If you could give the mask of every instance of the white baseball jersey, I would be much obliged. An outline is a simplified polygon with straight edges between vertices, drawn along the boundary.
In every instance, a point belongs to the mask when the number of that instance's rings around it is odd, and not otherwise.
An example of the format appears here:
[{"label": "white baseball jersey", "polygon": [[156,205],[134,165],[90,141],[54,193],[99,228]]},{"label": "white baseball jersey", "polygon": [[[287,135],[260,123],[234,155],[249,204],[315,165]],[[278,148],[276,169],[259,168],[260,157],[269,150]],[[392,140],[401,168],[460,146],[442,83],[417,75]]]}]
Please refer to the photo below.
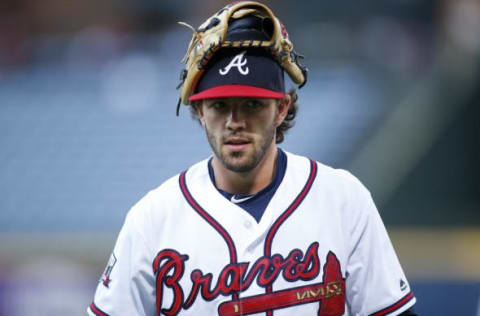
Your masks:
[{"label": "white baseball jersey", "polygon": [[217,315],[224,316],[247,315],[277,316],[306,315],[334,316],[347,315],[396,315],[406,310],[416,302],[370,194],[358,180],[346,171],[335,169],[287,152],[287,166],[284,177],[259,222],[248,213],[219,193],[209,177],[207,160],[200,162],[181,174],[172,178],[145,196],[128,213],[107,267],[98,286],[93,302],[88,309],[89,315]]}]

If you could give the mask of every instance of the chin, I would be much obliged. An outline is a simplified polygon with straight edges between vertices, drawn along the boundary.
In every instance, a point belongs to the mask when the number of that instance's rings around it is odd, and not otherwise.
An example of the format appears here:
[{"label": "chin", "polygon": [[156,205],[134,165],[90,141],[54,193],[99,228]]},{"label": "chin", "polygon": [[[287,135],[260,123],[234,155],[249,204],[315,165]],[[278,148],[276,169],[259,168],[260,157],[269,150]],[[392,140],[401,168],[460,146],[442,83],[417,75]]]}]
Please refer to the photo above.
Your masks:
[{"label": "chin", "polygon": [[229,165],[225,165],[228,170],[235,172],[241,173],[248,172],[254,169],[254,166],[248,165],[243,164],[243,165],[238,164],[232,165],[234,164],[227,164]]},{"label": "chin", "polygon": [[222,161],[226,168],[231,171],[238,172],[248,172],[254,169],[258,163],[254,161],[247,159],[247,157],[232,157],[232,155],[229,155],[227,159],[222,159]]}]

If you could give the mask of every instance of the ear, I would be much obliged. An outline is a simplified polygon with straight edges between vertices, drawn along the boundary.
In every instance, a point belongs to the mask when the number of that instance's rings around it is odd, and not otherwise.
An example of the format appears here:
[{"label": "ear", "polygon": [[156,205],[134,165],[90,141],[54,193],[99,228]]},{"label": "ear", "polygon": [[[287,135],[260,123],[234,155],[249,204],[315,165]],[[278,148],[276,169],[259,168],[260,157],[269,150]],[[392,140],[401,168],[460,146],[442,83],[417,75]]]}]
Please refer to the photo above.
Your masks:
[{"label": "ear", "polygon": [[284,98],[277,102],[277,107],[278,111],[277,116],[277,127],[283,122],[288,113],[288,111],[291,105],[292,100],[290,94],[286,93],[284,96]]}]

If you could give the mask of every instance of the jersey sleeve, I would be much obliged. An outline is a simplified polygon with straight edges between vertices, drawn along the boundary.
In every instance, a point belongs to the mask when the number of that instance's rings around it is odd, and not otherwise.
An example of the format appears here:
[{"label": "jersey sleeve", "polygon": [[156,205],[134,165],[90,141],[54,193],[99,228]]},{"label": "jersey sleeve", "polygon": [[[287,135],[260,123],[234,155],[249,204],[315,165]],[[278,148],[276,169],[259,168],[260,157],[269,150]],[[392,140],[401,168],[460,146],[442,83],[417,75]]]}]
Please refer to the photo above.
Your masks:
[{"label": "jersey sleeve", "polygon": [[359,316],[368,315],[397,315],[411,307],[415,302],[415,298],[397,257],[387,232],[369,192],[364,187],[356,204],[357,213],[351,218],[356,218],[350,228],[350,251],[346,274],[346,281],[347,303],[351,315]]},{"label": "jersey sleeve", "polygon": [[120,232],[106,268],[98,284],[93,301],[87,310],[90,316],[119,315],[155,315],[155,303],[154,280],[151,259],[150,261],[151,253],[144,236],[141,231],[142,227],[138,223],[142,221],[137,218],[138,214],[136,214],[131,210],[128,214],[124,224]]}]

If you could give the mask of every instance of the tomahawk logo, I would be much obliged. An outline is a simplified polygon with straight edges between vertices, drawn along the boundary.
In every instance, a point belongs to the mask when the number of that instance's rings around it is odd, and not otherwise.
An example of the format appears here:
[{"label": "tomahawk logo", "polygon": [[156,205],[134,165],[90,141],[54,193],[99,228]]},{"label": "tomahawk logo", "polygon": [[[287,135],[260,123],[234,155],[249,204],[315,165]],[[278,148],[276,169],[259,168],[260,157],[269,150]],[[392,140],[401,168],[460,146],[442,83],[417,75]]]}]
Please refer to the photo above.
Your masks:
[{"label": "tomahawk logo", "polygon": [[249,74],[249,69],[250,68],[246,67],[247,61],[246,57],[244,56],[246,52],[245,50],[234,57],[230,62],[225,68],[219,70],[220,75],[224,76],[228,74],[231,69],[231,68],[236,67],[240,74],[245,75]]}]

